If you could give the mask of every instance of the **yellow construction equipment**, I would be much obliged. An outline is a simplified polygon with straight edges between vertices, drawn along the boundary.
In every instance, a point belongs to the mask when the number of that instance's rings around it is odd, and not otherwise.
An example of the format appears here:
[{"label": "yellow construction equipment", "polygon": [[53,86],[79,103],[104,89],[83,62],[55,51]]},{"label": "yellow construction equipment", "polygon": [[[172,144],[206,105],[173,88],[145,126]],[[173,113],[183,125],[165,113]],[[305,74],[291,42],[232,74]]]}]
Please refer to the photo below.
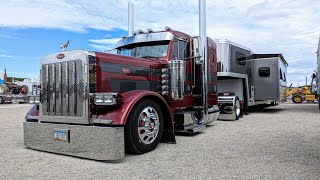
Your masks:
[{"label": "yellow construction equipment", "polygon": [[291,95],[292,95],[292,101],[295,103],[302,103],[303,101],[312,102],[316,101],[318,97],[317,93],[317,89],[315,85],[314,84],[316,76],[317,75],[313,74],[312,77],[311,85],[307,85],[298,87],[292,87],[292,83],[291,85],[287,90],[286,95],[287,97]]}]

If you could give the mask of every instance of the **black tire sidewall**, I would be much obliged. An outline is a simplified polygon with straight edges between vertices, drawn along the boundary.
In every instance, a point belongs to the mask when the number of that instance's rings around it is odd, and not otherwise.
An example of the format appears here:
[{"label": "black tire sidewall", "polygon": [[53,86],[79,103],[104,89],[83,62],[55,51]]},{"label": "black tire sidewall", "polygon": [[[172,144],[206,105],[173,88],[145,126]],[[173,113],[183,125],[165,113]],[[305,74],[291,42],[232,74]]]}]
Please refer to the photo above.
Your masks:
[{"label": "black tire sidewall", "polygon": [[[163,114],[160,106],[155,102],[151,100],[144,100],[136,104],[136,105],[132,110],[127,121],[125,131],[125,136],[127,145],[131,145],[131,151],[136,151],[132,153],[141,154],[154,150],[160,141],[162,135],[163,129]],[[138,122],[139,116],[143,109],[147,107],[149,106],[152,107],[157,111],[159,118],[159,124],[160,122],[158,134],[155,140],[150,144],[144,144],[144,143],[140,141],[138,129]]]}]

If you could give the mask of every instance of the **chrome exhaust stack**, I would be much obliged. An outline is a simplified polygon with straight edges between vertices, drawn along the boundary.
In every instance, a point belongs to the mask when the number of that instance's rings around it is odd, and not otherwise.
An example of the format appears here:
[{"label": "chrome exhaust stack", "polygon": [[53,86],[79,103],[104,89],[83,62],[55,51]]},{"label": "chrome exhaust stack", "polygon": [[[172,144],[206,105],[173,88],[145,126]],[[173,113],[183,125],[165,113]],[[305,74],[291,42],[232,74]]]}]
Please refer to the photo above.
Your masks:
[{"label": "chrome exhaust stack", "polygon": [[134,5],[132,0],[129,0],[128,5],[128,35],[129,37],[133,35],[134,31]]},{"label": "chrome exhaust stack", "polygon": [[200,123],[204,123],[205,124],[209,121],[208,114],[208,74],[207,56],[207,41],[206,22],[206,0],[199,0],[199,35],[201,40],[200,44],[200,48],[202,51],[202,56],[200,57],[200,61],[202,64],[202,84],[203,102],[203,117]]}]

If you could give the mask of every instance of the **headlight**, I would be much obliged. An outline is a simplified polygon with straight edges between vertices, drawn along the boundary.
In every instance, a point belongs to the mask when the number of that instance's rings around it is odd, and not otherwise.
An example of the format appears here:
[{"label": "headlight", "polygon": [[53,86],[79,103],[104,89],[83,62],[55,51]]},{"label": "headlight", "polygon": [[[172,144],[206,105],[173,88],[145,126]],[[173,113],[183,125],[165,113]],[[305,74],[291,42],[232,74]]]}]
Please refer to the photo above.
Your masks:
[{"label": "headlight", "polygon": [[34,102],[34,97],[29,97],[29,104],[34,104],[35,100]]},{"label": "headlight", "polygon": [[29,104],[39,104],[40,100],[39,96],[31,96],[27,97],[29,98]]},{"label": "headlight", "polygon": [[35,102],[34,100],[35,104],[39,104],[40,100],[40,98],[41,97],[37,96],[35,98]]},{"label": "headlight", "polygon": [[102,95],[96,95],[95,98],[95,102],[98,103],[103,103],[104,101],[104,96]]},{"label": "headlight", "polygon": [[95,100],[95,104],[98,105],[113,105],[120,104],[122,101],[122,96],[120,94],[116,93],[96,93],[95,95],[94,93]]}]

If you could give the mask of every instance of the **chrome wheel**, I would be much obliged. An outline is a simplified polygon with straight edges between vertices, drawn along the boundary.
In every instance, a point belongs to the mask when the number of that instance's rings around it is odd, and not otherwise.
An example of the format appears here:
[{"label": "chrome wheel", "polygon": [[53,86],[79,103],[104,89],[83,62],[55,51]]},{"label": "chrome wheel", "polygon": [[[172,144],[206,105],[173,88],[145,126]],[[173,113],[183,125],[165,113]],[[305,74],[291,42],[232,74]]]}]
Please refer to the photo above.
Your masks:
[{"label": "chrome wheel", "polygon": [[159,116],[156,110],[152,107],[148,106],[149,107],[144,108],[140,114],[139,116],[138,123],[138,132],[140,141],[144,143],[145,144],[150,144],[155,141],[157,136],[158,136],[160,123],[159,120]]}]

